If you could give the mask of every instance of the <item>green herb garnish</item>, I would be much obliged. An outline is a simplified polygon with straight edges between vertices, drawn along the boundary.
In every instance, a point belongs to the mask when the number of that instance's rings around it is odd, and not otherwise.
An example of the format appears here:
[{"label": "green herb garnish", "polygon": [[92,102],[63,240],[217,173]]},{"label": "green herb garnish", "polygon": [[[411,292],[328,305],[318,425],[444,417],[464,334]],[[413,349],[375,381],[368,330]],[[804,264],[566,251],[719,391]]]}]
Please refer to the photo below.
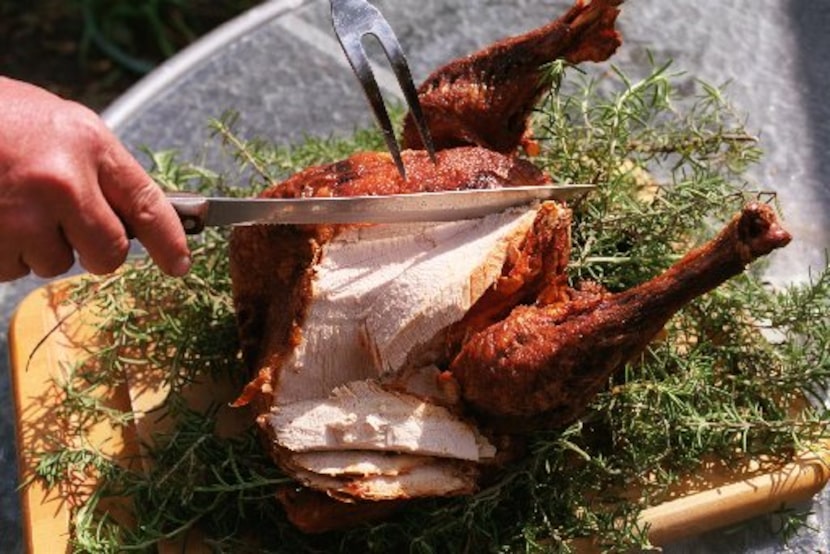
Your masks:
[{"label": "green herb garnish", "polygon": [[[614,380],[579,422],[564,430],[536,434],[528,458],[509,468],[498,482],[471,497],[420,501],[384,523],[311,538],[293,529],[272,497],[276,485],[288,482],[265,456],[252,428],[228,437],[215,433],[215,406],[200,412],[187,407],[186,393],[193,382],[245,379],[237,348],[227,266],[226,235],[212,230],[194,244],[194,272],[182,280],[165,279],[147,260],[138,260],[115,279],[85,281],[75,292],[75,300],[101,305],[100,335],[108,338],[95,354],[95,369],[73,368],[61,409],[82,427],[92,419],[107,419],[117,426],[129,423],[131,414],[96,410],[95,390],[124,383],[124,375],[143,364],[167,368],[169,433],[156,435],[146,447],[154,468],[120,465],[100,454],[95,444],[56,444],[54,451],[40,452],[39,478],[52,485],[73,472],[94,471],[101,485],[74,512],[72,543],[79,552],[152,551],[159,540],[182,537],[197,528],[216,551],[246,551],[253,537],[258,552],[390,552],[570,551],[576,538],[590,537],[606,551],[627,551],[647,544],[645,530],[636,524],[639,511],[661,501],[673,485],[715,456],[730,465],[757,454],[784,459],[828,436],[826,409],[801,402],[805,398],[822,398],[830,373],[830,269],[826,268],[807,284],[776,291],[764,284],[758,266],[690,304],[667,325],[666,335]],[[680,102],[670,65],[656,66],[646,78],[632,82],[618,70],[600,82],[553,63],[549,69],[551,91],[536,115],[536,131],[543,152],[536,160],[557,180],[606,183],[592,198],[576,207],[571,277],[597,280],[613,291],[633,286],[660,272],[761,191],[754,191],[742,175],[760,156],[757,140],[748,133],[717,87],[698,82],[699,96]],[[168,187],[246,195],[309,164],[339,159],[358,149],[382,149],[378,133],[359,130],[351,140],[311,139],[294,148],[278,148],[264,141],[243,141],[233,131],[232,115],[214,123],[215,132],[238,158],[242,173],[251,176],[251,189],[229,189],[223,177],[179,161],[170,153],[154,153],[158,179]],[[130,498],[134,525],[121,528],[99,503],[109,496]]]}]

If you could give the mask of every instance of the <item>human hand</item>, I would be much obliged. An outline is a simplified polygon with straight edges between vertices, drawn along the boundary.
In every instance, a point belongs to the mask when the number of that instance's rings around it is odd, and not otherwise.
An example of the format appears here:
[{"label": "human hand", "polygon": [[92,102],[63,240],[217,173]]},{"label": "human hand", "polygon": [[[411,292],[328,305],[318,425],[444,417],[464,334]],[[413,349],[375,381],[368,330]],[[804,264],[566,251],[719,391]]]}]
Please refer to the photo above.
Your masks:
[{"label": "human hand", "polygon": [[54,277],[69,270],[77,256],[82,266],[91,273],[102,274],[112,272],[125,261],[129,248],[129,239],[125,228],[143,244],[151,258],[164,272],[176,276],[185,274],[190,266],[189,251],[181,223],[163,193],[96,114],[77,103],[65,100],[35,86],[0,76],[0,281],[11,281],[33,272],[40,277]]}]

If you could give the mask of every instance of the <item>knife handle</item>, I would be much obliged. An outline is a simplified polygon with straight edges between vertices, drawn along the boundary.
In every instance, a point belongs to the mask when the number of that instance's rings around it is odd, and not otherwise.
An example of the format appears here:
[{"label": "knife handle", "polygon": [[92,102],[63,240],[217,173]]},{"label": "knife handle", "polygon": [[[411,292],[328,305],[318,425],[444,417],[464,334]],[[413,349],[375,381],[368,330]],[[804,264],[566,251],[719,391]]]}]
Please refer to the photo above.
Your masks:
[{"label": "knife handle", "polygon": [[186,234],[193,235],[201,233],[205,226],[208,208],[208,202],[205,197],[195,193],[179,192],[167,192],[167,198],[179,217]]}]

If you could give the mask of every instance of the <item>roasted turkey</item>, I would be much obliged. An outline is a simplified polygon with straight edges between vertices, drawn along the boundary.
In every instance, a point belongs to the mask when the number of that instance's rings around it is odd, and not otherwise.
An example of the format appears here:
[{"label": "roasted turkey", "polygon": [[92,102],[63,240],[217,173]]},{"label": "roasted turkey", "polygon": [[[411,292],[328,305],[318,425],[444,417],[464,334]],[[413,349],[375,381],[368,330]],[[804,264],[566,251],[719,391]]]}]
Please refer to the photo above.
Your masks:
[{"label": "roasted turkey", "polygon": [[535,417],[554,427],[561,427],[577,418],[591,400],[606,384],[611,375],[640,353],[678,310],[695,298],[743,271],[750,262],[788,244],[792,237],[780,225],[769,205],[754,203],[748,205],[711,241],[690,252],[665,272],[649,281],[621,293],[611,294],[595,287],[584,290],[565,289],[553,299],[541,298],[531,305],[517,307],[503,320],[496,322],[469,338],[448,368],[459,384],[464,402],[478,411],[501,417]]},{"label": "roasted turkey", "polygon": [[[710,242],[688,254],[665,273],[629,291],[611,294],[595,283],[570,288],[566,271],[571,247],[571,210],[564,204],[547,202],[468,221],[428,224],[284,226],[268,225],[237,228],[231,238],[231,275],[243,356],[253,376],[235,404],[251,406],[271,456],[299,485],[277,491],[290,519],[303,530],[316,533],[385,516],[412,498],[471,494],[480,484],[482,469],[510,458],[503,448],[506,428],[560,427],[578,418],[612,375],[641,352],[680,307],[743,270],[751,261],[790,241],[768,205],[750,204]],[[528,119],[543,90],[542,65],[561,58],[571,63],[606,60],[621,43],[614,26],[620,0],[580,0],[559,20],[522,36],[503,41],[433,72],[418,91],[439,153],[433,165],[407,120],[404,132],[406,179],[401,178],[389,154],[365,151],[337,163],[309,168],[266,190],[265,197],[340,196],[547,184],[551,179],[531,163],[515,156],[520,145],[529,146]]]}]

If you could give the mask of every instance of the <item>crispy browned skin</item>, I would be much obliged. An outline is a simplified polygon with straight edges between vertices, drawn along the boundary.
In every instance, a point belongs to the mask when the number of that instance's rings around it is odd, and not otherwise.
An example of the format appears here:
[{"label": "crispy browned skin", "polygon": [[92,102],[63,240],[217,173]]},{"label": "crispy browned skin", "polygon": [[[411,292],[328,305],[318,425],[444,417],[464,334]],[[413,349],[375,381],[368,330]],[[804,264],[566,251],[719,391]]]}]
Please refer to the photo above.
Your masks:
[{"label": "crispy browned skin", "polygon": [[[472,55],[455,60],[431,74],[419,88],[419,96],[437,150],[465,145],[477,145],[505,153],[514,152],[525,137],[529,116],[546,88],[542,80],[544,64],[560,59],[573,63],[588,61],[603,61],[612,55],[622,41],[614,26],[622,0],[580,0],[564,15],[552,23],[523,35],[498,42]],[[404,145],[408,148],[423,148],[420,137],[411,119],[408,115],[404,127]]]},{"label": "crispy browned skin", "polygon": [[286,487],[281,488],[277,493],[277,498],[282,504],[288,518],[292,524],[305,533],[316,534],[347,529],[385,519],[407,504],[407,500],[371,502],[358,501],[354,503],[346,503],[337,501],[320,492],[304,488]]},{"label": "crispy browned skin", "polygon": [[611,375],[643,350],[673,314],[690,301],[743,271],[752,260],[788,244],[791,237],[779,224],[770,206],[753,203],[744,208],[713,240],[692,251],[664,273],[641,285],[618,294],[595,292],[575,294],[572,300],[543,306],[518,307],[507,318],[472,337],[451,365],[451,371],[460,384],[463,399],[480,412],[498,416],[543,416],[547,426],[565,425],[580,416]]},{"label": "crispy browned skin", "polygon": [[[237,401],[237,405],[251,404],[255,414],[269,413],[273,402],[271,391],[279,385],[279,368],[284,357],[290,354],[301,339],[300,331],[311,293],[315,263],[323,246],[338,230],[337,226],[258,225],[236,228],[231,236],[230,261],[234,301],[244,359],[254,377]],[[549,178],[530,162],[475,147],[442,150],[434,165],[424,151],[405,151],[403,155],[407,170],[407,181],[401,178],[390,156],[385,153],[370,152],[357,154],[341,162],[309,168],[263,192],[264,197],[346,196],[460,189],[539,185],[550,183]],[[324,495],[303,489],[286,488],[278,495],[292,522],[305,532],[320,532],[344,528],[387,515],[402,503],[398,502],[343,504]],[[270,441],[264,432],[263,441],[267,450],[273,449]]]},{"label": "crispy browned skin", "polygon": [[448,364],[468,338],[508,316],[516,306],[542,301],[546,304],[565,299],[567,284],[566,270],[571,247],[570,232],[572,213],[570,209],[557,203],[547,202],[541,206],[531,229],[524,241],[503,267],[503,275],[481,296],[460,321],[451,326],[445,339],[447,359],[432,362],[440,366]]},{"label": "crispy browned skin", "polygon": [[[619,46],[619,38],[613,27],[620,0],[579,1],[561,20],[518,38],[506,40],[471,57],[452,63],[437,72],[421,88],[421,96],[439,150],[435,166],[420,149],[420,142],[408,122],[404,134],[410,149],[403,153],[408,179],[402,180],[388,154],[362,153],[338,163],[308,169],[266,191],[265,197],[346,196],[548,184],[549,178],[528,162],[498,153],[514,153],[525,135],[527,118],[542,93],[540,65],[561,57],[575,64],[583,60],[604,60]],[[301,339],[299,333],[311,293],[315,264],[325,243],[339,230],[339,226],[265,226],[240,227],[233,232],[230,249],[232,282],[244,358],[255,377],[239,403],[252,403],[255,413],[268,413],[273,403],[271,389],[279,386],[279,367]],[[543,214],[497,284],[454,331],[451,348],[453,356],[466,338],[506,316],[514,304],[539,298],[554,302],[562,299],[569,241],[570,212],[563,210],[554,220],[551,213]],[[278,496],[292,522],[305,532],[319,532],[348,527],[382,518],[405,503],[393,502],[344,504],[307,489],[283,487]]]},{"label": "crispy browned skin", "polygon": [[408,150],[401,153],[407,173],[405,180],[400,176],[390,154],[378,152],[362,152],[335,163],[308,168],[265,192],[263,196],[280,197],[380,195],[439,191],[455,189],[481,189],[517,186],[534,186],[550,183],[549,178],[533,164],[526,161],[478,147],[461,147],[437,152],[436,163],[432,162],[424,150]]},{"label": "crispy browned skin", "polygon": [[[270,381],[268,372],[297,345],[297,329],[304,316],[306,303],[309,296],[314,263],[322,245],[338,230],[336,226],[304,226],[260,225],[236,228],[232,234],[230,250],[233,291],[243,353],[248,366],[254,372],[265,370],[255,385],[255,392]],[[341,162],[309,168],[272,187],[263,193],[264,197],[343,196],[519,186],[533,186],[550,183],[549,178],[530,162],[476,147],[465,147],[439,152],[434,165],[424,151],[404,151],[403,157],[407,167],[407,180],[401,178],[390,156],[386,153],[370,152],[357,154]]]}]

